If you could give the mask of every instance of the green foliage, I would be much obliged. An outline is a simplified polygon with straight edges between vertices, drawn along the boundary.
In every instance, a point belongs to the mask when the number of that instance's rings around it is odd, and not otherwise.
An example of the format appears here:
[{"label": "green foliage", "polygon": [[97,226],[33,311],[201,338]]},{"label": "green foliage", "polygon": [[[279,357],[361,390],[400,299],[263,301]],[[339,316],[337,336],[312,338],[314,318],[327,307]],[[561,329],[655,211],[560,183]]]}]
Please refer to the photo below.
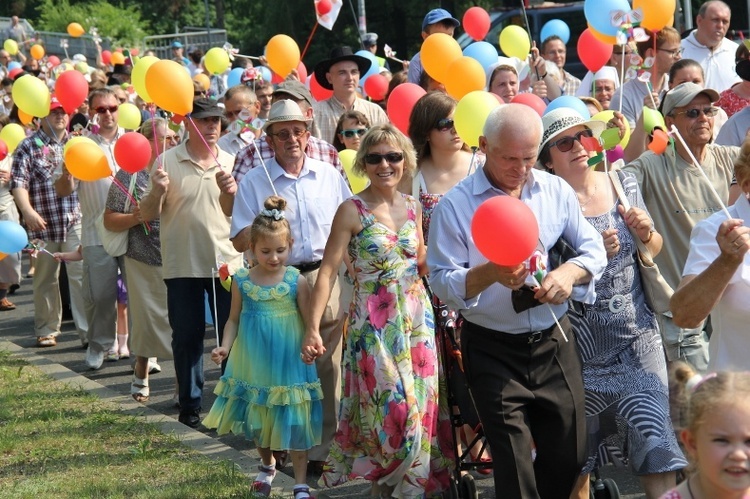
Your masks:
[{"label": "green foliage", "polygon": [[72,22],[79,22],[87,31],[92,27],[96,27],[100,35],[108,37],[117,45],[135,45],[146,35],[147,27],[140,17],[139,9],[136,5],[120,6],[101,0],[86,3],[80,2],[71,5],[68,0],[42,0],[41,4],[37,7],[40,17],[35,23],[36,28],[43,31],[65,32],[68,24]]}]

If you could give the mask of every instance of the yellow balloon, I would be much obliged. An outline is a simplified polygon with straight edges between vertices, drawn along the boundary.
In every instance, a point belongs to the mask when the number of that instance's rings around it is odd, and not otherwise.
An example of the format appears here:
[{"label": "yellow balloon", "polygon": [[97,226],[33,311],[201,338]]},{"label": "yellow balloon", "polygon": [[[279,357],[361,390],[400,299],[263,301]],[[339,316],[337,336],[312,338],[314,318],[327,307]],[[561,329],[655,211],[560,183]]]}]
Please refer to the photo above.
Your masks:
[{"label": "yellow balloon", "polygon": [[17,55],[18,51],[18,45],[16,41],[12,39],[6,39],[4,42],[3,46],[6,51],[12,56],[13,56]]},{"label": "yellow balloon", "polygon": [[636,10],[640,8],[643,14],[643,19],[641,23],[641,27],[654,31],[658,31],[667,26],[671,26],[676,7],[676,0],[633,0],[633,9]]},{"label": "yellow balloon", "polygon": [[146,89],[146,73],[150,66],[159,60],[156,56],[145,56],[137,61],[134,66],[131,73],[131,81],[136,92],[146,103],[150,103],[154,101],[149,95]]},{"label": "yellow balloon", "polygon": [[148,94],[156,105],[167,111],[183,116],[191,112],[193,107],[194,89],[192,80],[183,66],[172,60],[161,60],[152,64],[148,69],[145,80]]},{"label": "yellow balloon", "polygon": [[467,56],[463,56],[449,64],[447,75],[448,79],[444,82],[446,87],[447,93],[457,100],[459,100],[472,91],[484,90],[486,79],[484,69],[480,63],[475,59]]},{"label": "yellow balloon", "polygon": [[117,121],[119,126],[127,130],[137,130],[141,123],[142,116],[138,107],[130,103],[124,103],[119,105],[118,110],[118,117]]},{"label": "yellow balloon", "polygon": [[441,83],[446,83],[450,77],[448,69],[449,65],[463,56],[461,49],[457,41],[452,37],[444,33],[433,33],[423,41],[420,51],[420,56],[423,67],[430,77]]},{"label": "yellow balloon", "polygon": [[290,36],[279,34],[272,37],[269,41],[266,47],[265,54],[269,65],[272,71],[283,78],[289,75],[292,71],[298,67],[300,60],[300,53],[298,45]]},{"label": "yellow balloon", "polygon": [[83,181],[93,181],[105,178],[111,175],[112,173],[103,150],[97,144],[80,141],[70,146],[64,154],[64,158],[65,164],[69,172],[76,178]]},{"label": "yellow balloon", "polygon": [[25,132],[22,126],[14,123],[12,123],[3,127],[0,131],[0,139],[4,141],[8,148],[9,155],[13,153],[19,144],[26,136]]},{"label": "yellow balloon", "polygon": [[499,44],[502,51],[507,57],[516,57],[521,60],[525,60],[528,55],[531,48],[529,35],[525,29],[516,25],[509,25],[502,30],[499,37]]},{"label": "yellow balloon", "polygon": [[50,104],[51,98],[49,89],[43,81],[32,75],[28,74],[21,77],[14,82],[12,89],[12,96],[15,103],[19,108],[29,115],[37,117],[46,117],[50,111]]},{"label": "yellow balloon", "polygon": [[199,73],[193,77],[193,80],[199,84],[204,90],[208,90],[210,87],[210,80],[208,76],[202,73]]},{"label": "yellow balloon", "polygon": [[77,143],[83,142],[92,144],[97,145],[93,140],[88,137],[84,136],[73,136],[66,142],[63,148],[63,157],[68,150],[68,149]]},{"label": "yellow balloon", "polygon": [[[592,120],[599,121],[607,123],[614,117],[614,110],[606,110],[598,113],[591,117]],[[628,144],[630,139],[631,133],[630,125],[627,120],[624,120],[625,124],[625,133],[623,137],[618,144],[624,149]]]},{"label": "yellow balloon", "polygon": [[501,103],[490,93],[482,90],[471,92],[462,97],[459,101],[454,112],[454,120],[456,131],[459,136],[465,143],[471,147],[479,147],[479,138],[483,133],[483,128],[490,112]]},{"label": "yellow balloon", "polygon": [[349,149],[345,149],[339,152],[339,157],[347,175],[351,188],[353,194],[357,194],[366,188],[370,181],[365,177],[358,174],[353,171],[353,166],[357,152],[357,151]]},{"label": "yellow balloon", "polygon": [[82,36],[85,32],[84,28],[78,23],[74,22],[70,23],[67,27],[67,33],[72,37],[76,38]]},{"label": "yellow balloon", "polygon": [[208,71],[213,74],[222,74],[230,67],[230,61],[228,53],[225,49],[218,47],[213,47],[204,55],[204,62]]},{"label": "yellow balloon", "polygon": [[90,69],[89,65],[86,62],[80,61],[75,64],[75,70],[85,75],[90,73]]},{"label": "yellow balloon", "polygon": [[43,46],[39,44],[33,44],[30,49],[30,53],[33,58],[38,60],[43,58],[42,57],[45,55],[45,51]]}]

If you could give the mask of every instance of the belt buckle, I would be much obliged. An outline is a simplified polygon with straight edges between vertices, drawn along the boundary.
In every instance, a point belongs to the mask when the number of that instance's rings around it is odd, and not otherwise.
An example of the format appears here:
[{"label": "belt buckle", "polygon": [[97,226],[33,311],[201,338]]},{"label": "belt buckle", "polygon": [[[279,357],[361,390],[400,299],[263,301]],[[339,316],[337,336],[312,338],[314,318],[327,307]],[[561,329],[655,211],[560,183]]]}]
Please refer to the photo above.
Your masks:
[{"label": "belt buckle", "polygon": [[613,313],[617,313],[624,309],[626,305],[626,297],[620,294],[615,294],[609,301],[608,306],[609,310]]},{"label": "belt buckle", "polygon": [[537,343],[541,341],[543,337],[543,331],[533,331],[528,337],[528,344],[532,344]]}]

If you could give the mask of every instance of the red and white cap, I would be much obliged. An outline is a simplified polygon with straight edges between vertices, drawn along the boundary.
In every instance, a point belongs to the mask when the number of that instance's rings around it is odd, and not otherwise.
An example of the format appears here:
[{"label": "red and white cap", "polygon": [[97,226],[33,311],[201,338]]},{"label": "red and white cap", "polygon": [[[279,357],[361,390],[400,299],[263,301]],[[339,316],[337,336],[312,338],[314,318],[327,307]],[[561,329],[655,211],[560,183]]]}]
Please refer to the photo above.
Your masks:
[{"label": "red and white cap", "polygon": [[63,106],[62,105],[57,98],[53,96],[51,99],[50,106],[50,111],[52,111],[58,108],[60,108]]}]

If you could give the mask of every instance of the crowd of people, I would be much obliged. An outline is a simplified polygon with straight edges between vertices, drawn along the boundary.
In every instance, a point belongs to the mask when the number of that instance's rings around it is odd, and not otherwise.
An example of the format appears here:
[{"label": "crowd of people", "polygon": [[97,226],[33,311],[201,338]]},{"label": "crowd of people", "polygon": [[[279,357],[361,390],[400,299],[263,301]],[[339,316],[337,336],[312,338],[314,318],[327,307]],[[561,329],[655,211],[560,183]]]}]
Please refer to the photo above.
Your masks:
[{"label": "crowd of people", "polygon": [[[490,111],[474,148],[456,130],[457,101],[423,71],[419,54],[392,75],[390,91],[407,80],[430,90],[415,103],[405,131],[392,124],[384,104],[362,97],[360,81],[372,62],[343,45],[314,67],[314,78],[332,97],[318,101],[296,73],[274,86],[248,67],[239,86],[196,84],[192,111],[182,124],[140,102],[130,87],[128,66],[92,69],[87,102],[70,114],[53,95],[48,116],[26,124],[27,136],[0,164],[0,219],[24,223],[35,254],[33,334],[40,348],[56,346],[62,320],[60,266],[65,265],[73,318],[89,369],[134,356],[131,396],[140,403],[149,401],[149,375],[160,371],[157,359],[175,359],[175,406],[184,425],[237,433],[255,441],[262,460],[251,488],[268,496],[277,470],[290,456],[295,475],[294,499],[309,497],[308,472],[320,476],[319,486],[332,487],[359,477],[372,482],[372,497],[433,497],[451,489],[455,452],[467,452],[493,474],[498,498],[588,498],[591,472],[608,462],[627,462],[648,497],[730,498],[750,495],[750,363],[746,360],[750,233],[750,145],[744,140],[748,49],[725,38],[731,11],[722,1],[710,0],[698,10],[697,29],[684,39],[669,26],[636,43],[616,46],[608,66],[580,80],[565,70],[566,43],[554,35],[532,49],[528,62],[504,57],[487,69],[487,89],[505,103]],[[514,198],[532,211],[540,229],[535,251],[527,261],[509,266],[490,262],[475,241],[471,219],[482,203],[498,196]],[[120,168],[112,150],[126,131],[118,122],[119,105],[129,101],[140,104],[144,120],[137,130],[151,145],[149,165],[135,174]],[[72,136],[87,135],[103,150],[112,175],[95,181],[76,179],[62,158]],[[559,96],[579,96],[598,111],[614,110],[608,123],[567,106],[544,113],[510,100],[528,92],[549,103]],[[657,310],[650,301],[641,262],[643,250],[650,253],[674,293],[669,310]],[[213,408],[203,407],[206,314],[217,332],[211,356],[222,371]],[[14,310],[9,297],[21,283],[20,253],[0,259],[0,311]],[[624,166],[612,170],[592,146],[607,132],[631,139],[623,151]],[[433,9],[424,18],[421,35],[452,34],[461,23],[444,9]],[[202,74],[200,55],[176,42],[172,54],[195,75]],[[660,113],[671,143],[661,152],[653,149],[652,111]],[[127,233],[127,249],[116,255],[104,248],[106,233]],[[461,348],[461,370],[443,364],[447,338]],[[8,90],[14,82],[6,77],[5,124],[21,121]],[[653,60],[645,79],[621,70]],[[678,474],[688,466],[687,453],[698,469],[676,488]],[[377,34],[366,34],[364,48],[377,52]],[[690,398],[689,409],[672,413],[682,395]],[[448,383],[459,401],[450,408],[446,396]],[[514,245],[513,238],[498,232],[497,244]],[[26,66],[23,73],[55,76]],[[457,410],[468,424],[454,424]]]}]

